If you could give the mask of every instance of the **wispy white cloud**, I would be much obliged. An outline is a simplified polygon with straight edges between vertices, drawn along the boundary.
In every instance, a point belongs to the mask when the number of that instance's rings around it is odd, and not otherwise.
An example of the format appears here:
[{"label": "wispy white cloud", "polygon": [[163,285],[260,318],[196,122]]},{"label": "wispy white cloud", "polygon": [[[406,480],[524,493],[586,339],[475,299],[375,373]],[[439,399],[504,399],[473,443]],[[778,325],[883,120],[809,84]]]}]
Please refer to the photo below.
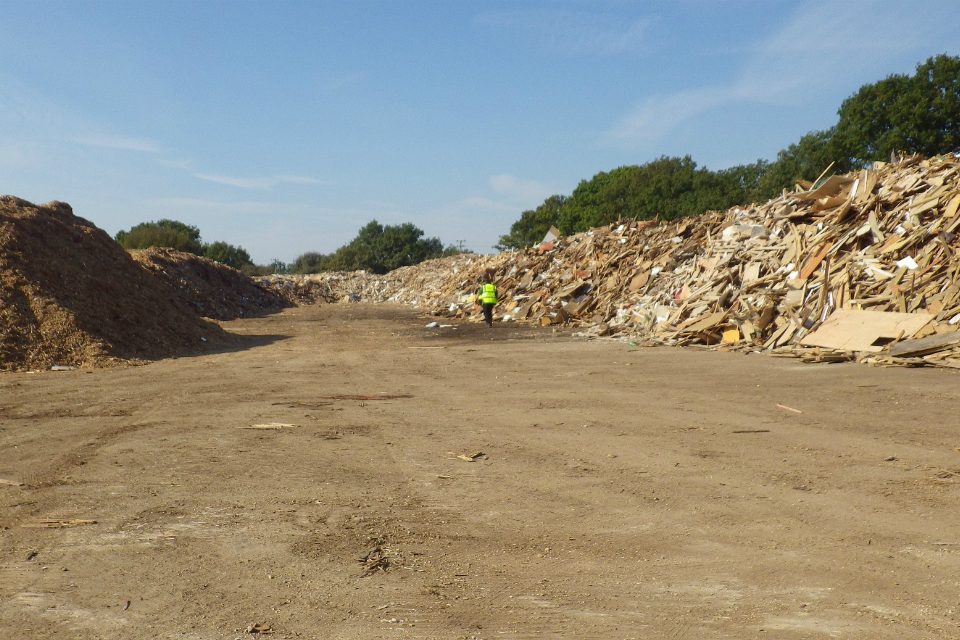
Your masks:
[{"label": "wispy white cloud", "polygon": [[739,93],[733,88],[718,87],[651,96],[636,106],[604,135],[604,142],[627,142],[640,145],[653,143],[664,138],[679,125],[715,107],[736,99]]},{"label": "wispy white cloud", "polygon": [[27,144],[20,142],[6,142],[0,141],[0,167],[16,168],[21,169],[26,166],[35,166],[37,163],[36,153]]},{"label": "wispy white cloud", "polygon": [[186,210],[191,210],[215,213],[229,212],[244,213],[261,213],[276,205],[270,202],[242,201],[238,202],[232,201],[222,201],[198,198],[156,198],[149,201],[152,206],[165,209]]},{"label": "wispy white cloud", "polygon": [[308,202],[277,202],[270,200],[220,200],[204,198],[171,198],[152,198],[145,202],[145,208],[162,211],[180,211],[220,217],[229,215],[282,217],[298,221],[308,220],[312,222],[321,221],[326,225],[330,222],[350,224],[355,220],[364,223],[383,212],[378,209],[350,208],[335,208],[321,207]]},{"label": "wispy white cloud", "polygon": [[193,177],[203,180],[216,183],[245,189],[258,190],[268,190],[277,184],[277,180],[273,178],[247,178],[198,173],[194,173]]},{"label": "wispy white cloud", "polygon": [[840,3],[824,0],[810,0],[801,5],[782,28],[751,46],[752,53],[728,83],[645,97],[604,133],[601,141],[612,144],[643,147],[669,138],[680,126],[714,109],[739,104],[766,104],[797,105],[810,100],[812,96],[824,96],[880,79],[884,73],[890,73],[890,62],[912,51],[920,52],[931,29],[946,29],[942,17],[950,1],[917,3],[908,7],[898,0],[850,0]]},{"label": "wispy white cloud", "polygon": [[533,43],[537,47],[551,51],[572,54],[595,54],[603,55],[616,54],[635,50],[645,43],[650,26],[655,22],[652,18],[641,18],[625,23],[611,16],[583,11],[518,9],[513,11],[486,12],[476,15],[473,22],[513,35],[523,42]]},{"label": "wispy white cloud", "polygon": [[61,147],[77,145],[87,147],[148,153],[158,153],[164,150],[158,142],[144,137],[118,135],[109,132],[112,127],[107,123],[98,123],[49,98],[15,76],[0,71],[0,129],[6,129],[7,136],[21,144],[41,143]]},{"label": "wispy white cloud", "polygon": [[448,203],[424,215],[429,221],[430,236],[435,234],[448,243],[456,244],[462,241],[468,249],[483,253],[492,251],[499,238],[520,215],[523,210],[535,208],[551,195],[559,192],[559,188],[534,180],[521,178],[506,173],[490,176],[488,180],[489,192],[480,193]]},{"label": "wispy white cloud", "polygon": [[185,171],[193,171],[195,167],[195,161],[187,159],[179,159],[161,158],[156,160],[157,164],[164,167]]},{"label": "wispy white cloud", "polygon": [[323,184],[323,182],[314,178],[300,176],[243,177],[239,177],[200,173],[194,173],[193,176],[202,180],[250,190],[268,190],[282,183],[306,185],[314,185]]},{"label": "wispy white cloud", "polygon": [[323,182],[312,177],[283,175],[278,175],[276,178],[278,182],[296,184],[303,184],[314,185],[323,184]]},{"label": "wispy white cloud", "polygon": [[489,177],[489,183],[494,192],[513,205],[528,206],[532,203],[538,203],[555,192],[551,187],[538,181],[518,178],[509,174],[501,174]]},{"label": "wispy white cloud", "polygon": [[468,213],[488,212],[492,211],[516,213],[516,207],[502,201],[479,196],[466,198],[451,205],[448,210],[459,213]]},{"label": "wispy white cloud", "polygon": [[783,28],[758,43],[752,56],[746,61],[736,82],[742,93],[753,99],[775,102],[795,102],[808,96],[838,87],[846,87],[869,73],[891,72],[890,62],[912,51],[921,52],[933,32],[944,28],[943,11],[956,3],[931,1],[905,5],[898,0],[851,0],[841,3],[824,0],[810,0],[801,6]]},{"label": "wispy white cloud", "polygon": [[88,135],[74,138],[74,142],[82,145],[108,149],[121,150],[149,153],[157,153],[163,150],[160,144],[145,138],[127,137],[107,135]]}]

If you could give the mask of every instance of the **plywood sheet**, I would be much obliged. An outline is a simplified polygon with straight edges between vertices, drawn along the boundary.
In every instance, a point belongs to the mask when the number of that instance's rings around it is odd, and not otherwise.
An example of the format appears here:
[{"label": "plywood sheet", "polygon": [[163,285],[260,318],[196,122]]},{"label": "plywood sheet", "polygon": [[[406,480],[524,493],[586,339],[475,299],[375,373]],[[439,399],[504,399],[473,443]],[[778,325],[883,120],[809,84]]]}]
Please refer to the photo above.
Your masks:
[{"label": "plywood sheet", "polygon": [[838,309],[816,330],[802,339],[801,344],[805,346],[815,346],[840,350],[878,352],[895,340],[911,337],[933,319],[932,315]]}]

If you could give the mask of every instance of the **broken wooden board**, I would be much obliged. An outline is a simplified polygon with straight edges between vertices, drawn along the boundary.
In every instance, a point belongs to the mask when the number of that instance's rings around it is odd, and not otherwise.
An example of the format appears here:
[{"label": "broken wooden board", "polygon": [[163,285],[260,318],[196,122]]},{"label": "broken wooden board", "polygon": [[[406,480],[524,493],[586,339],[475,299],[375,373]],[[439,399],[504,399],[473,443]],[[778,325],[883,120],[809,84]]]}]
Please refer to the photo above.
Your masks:
[{"label": "broken wooden board", "polygon": [[26,528],[65,528],[83,525],[97,524],[97,520],[89,519],[41,519],[35,522],[22,524],[21,527]]},{"label": "broken wooden board", "polygon": [[817,329],[800,340],[800,345],[851,351],[880,352],[887,346],[901,339],[911,337],[933,319],[932,315],[845,309],[837,309]]},{"label": "broken wooden board", "polygon": [[688,326],[682,328],[681,333],[698,333],[712,328],[720,324],[725,321],[727,315],[726,312],[721,311],[719,312],[715,312],[704,318]]},{"label": "broken wooden board", "polygon": [[398,395],[340,395],[318,396],[317,397],[322,399],[343,400],[387,400],[409,398],[413,396],[409,394],[402,394]]},{"label": "broken wooden board", "polygon": [[243,426],[237,427],[243,429],[268,430],[280,430],[286,428],[293,428],[298,426],[298,425],[286,423],[263,423],[261,424],[255,424],[247,426]]},{"label": "broken wooden board", "polygon": [[921,356],[936,352],[953,345],[960,343],[960,332],[954,330],[954,332],[932,335],[927,337],[901,342],[891,346],[889,354],[896,357]]}]

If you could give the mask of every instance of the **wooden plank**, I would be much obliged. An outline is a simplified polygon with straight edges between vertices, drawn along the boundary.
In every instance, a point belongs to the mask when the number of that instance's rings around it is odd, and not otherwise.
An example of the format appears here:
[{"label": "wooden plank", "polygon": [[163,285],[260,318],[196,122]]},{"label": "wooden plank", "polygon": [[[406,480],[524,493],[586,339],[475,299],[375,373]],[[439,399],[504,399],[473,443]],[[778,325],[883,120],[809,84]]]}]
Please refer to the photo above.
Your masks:
[{"label": "wooden plank", "polygon": [[801,280],[807,280],[810,276],[815,271],[834,244],[831,243],[825,243],[817,253],[808,260],[800,271],[799,278]]},{"label": "wooden plank", "polygon": [[960,344],[960,332],[954,330],[953,332],[942,334],[937,334],[923,338],[905,341],[892,345],[889,352],[891,356],[920,356],[936,352],[956,344]]},{"label": "wooden plank", "polygon": [[681,333],[696,333],[710,329],[722,323],[726,318],[727,314],[723,311],[715,312],[706,317],[689,326],[682,328]]},{"label": "wooden plank", "polygon": [[834,175],[827,179],[821,186],[814,190],[803,193],[797,194],[796,197],[801,200],[814,201],[827,197],[833,197],[840,193],[844,187],[853,183],[855,179],[849,176]]},{"label": "wooden plank", "polygon": [[960,194],[957,194],[948,204],[945,209],[943,217],[946,219],[951,219],[951,222],[946,230],[949,233],[954,232],[959,224],[960,226],[960,216],[957,215],[958,210],[960,210]]}]

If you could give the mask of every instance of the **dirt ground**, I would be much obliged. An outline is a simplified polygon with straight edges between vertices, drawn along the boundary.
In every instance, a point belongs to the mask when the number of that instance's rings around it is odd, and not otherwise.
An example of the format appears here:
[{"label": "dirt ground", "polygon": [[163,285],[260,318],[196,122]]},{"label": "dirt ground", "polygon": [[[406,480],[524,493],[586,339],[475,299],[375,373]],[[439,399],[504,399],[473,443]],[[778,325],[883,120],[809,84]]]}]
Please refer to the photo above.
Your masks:
[{"label": "dirt ground", "polygon": [[411,307],[337,304],[290,309],[273,316],[223,323],[244,338],[235,350],[120,369],[0,374],[0,637],[23,639],[219,639],[223,638],[372,639],[572,638],[621,639],[960,639],[960,377],[951,371],[871,368],[863,365],[805,365],[789,359],[685,349],[638,349],[623,342],[579,340],[544,328],[470,325],[430,329]]}]

